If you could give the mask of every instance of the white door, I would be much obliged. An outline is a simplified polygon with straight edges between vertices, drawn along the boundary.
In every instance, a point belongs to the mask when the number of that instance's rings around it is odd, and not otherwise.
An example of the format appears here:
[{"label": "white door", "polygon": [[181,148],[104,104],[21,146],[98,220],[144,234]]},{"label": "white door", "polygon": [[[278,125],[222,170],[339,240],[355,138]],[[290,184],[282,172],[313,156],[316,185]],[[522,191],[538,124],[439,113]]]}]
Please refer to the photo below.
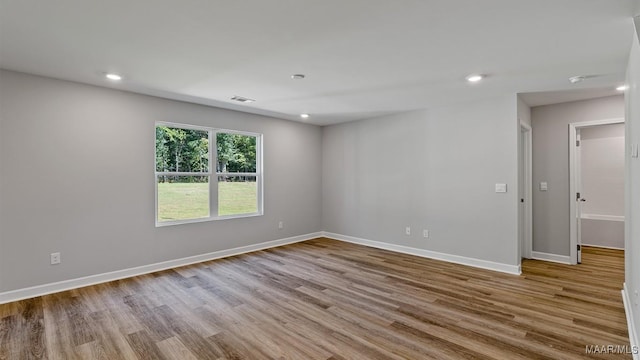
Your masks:
[{"label": "white door", "polygon": [[519,174],[518,178],[519,184],[519,195],[518,199],[519,203],[519,234],[520,254],[522,258],[532,258],[532,215],[531,192],[531,186],[532,182],[531,175],[531,164],[532,140],[531,142],[532,131],[531,127],[521,123],[521,128],[520,139],[518,168]]},{"label": "white door", "polygon": [[581,150],[580,145],[581,139],[580,132],[580,128],[576,128],[576,156],[575,160],[576,178],[576,219],[577,249],[577,263],[580,264],[581,262],[581,227],[582,203],[587,200],[583,197],[582,190],[581,158]]},{"label": "white door", "polygon": [[581,155],[580,138],[580,128],[592,126],[601,125],[624,123],[624,118],[612,119],[589,121],[569,124],[569,180],[570,191],[568,200],[570,204],[570,259],[572,264],[581,263],[581,227],[582,205],[586,201],[585,196],[588,198],[590,194],[582,194],[582,179],[580,159]]},{"label": "white door", "polygon": [[518,164],[518,200],[519,204],[518,217],[519,240],[520,254],[521,258],[527,258],[526,252],[525,233],[525,199],[524,179],[525,175],[524,170],[524,153],[523,155],[525,129],[521,127],[520,138],[520,145],[518,149],[518,155],[519,159]]}]

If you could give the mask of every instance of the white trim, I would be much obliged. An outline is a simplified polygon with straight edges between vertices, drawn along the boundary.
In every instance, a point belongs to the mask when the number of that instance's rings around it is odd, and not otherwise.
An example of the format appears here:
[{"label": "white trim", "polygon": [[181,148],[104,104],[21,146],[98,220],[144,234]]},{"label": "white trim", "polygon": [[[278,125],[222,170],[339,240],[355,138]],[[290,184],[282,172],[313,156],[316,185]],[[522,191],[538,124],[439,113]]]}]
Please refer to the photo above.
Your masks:
[{"label": "white trim", "polygon": [[612,124],[625,123],[625,118],[624,117],[620,118],[614,118],[588,121],[569,123],[575,125],[575,127],[581,128],[594,126],[601,125],[607,125]]},{"label": "white trim", "polygon": [[164,121],[155,121],[156,126],[161,126],[191,130],[201,131],[208,132],[208,131],[221,132],[233,134],[252,136],[256,136],[263,135],[260,133],[251,132],[247,131],[227,129],[209,126],[195,125],[188,124],[184,123],[180,123]]},{"label": "white trim", "polygon": [[532,258],[536,260],[540,260],[559,263],[572,265],[570,264],[572,264],[570,256],[553,254],[534,251],[532,253]]},{"label": "white trim", "polygon": [[184,224],[197,223],[222,220],[235,219],[248,218],[261,216],[265,215],[261,212],[254,213],[248,213],[228,215],[218,216],[211,216],[199,218],[179,220],[165,221],[157,223],[156,227],[161,228],[159,227],[169,226],[180,225]]},{"label": "white trim", "polygon": [[511,265],[473,258],[456,255],[437,252],[428,250],[393,244],[338,234],[327,232],[323,232],[323,236],[331,239],[372,247],[411,255],[454,263],[495,271],[516,275],[521,275],[521,267],[518,265]]},{"label": "white trim", "polygon": [[154,129],[159,126],[167,127],[184,129],[187,130],[191,130],[207,132],[211,129],[210,127],[180,123],[169,122],[161,121],[156,121],[155,124]]},{"label": "white trim", "polygon": [[181,176],[185,177],[190,176],[188,177],[195,176],[200,176],[204,177],[206,176],[210,176],[214,175],[210,172],[156,172],[156,178],[159,176],[169,176],[176,177]]},{"label": "white trim", "polygon": [[312,233],[250,245],[177,259],[120,270],[57,282],[4,292],[0,293],[0,304],[21,300],[78,288],[121,279],[188,265],[221,258],[267,249],[308,240],[317,238],[322,236],[321,232]]},{"label": "white trim", "polygon": [[611,221],[624,222],[625,220],[625,216],[606,215],[598,214],[588,214],[582,213],[581,215],[581,219],[596,220]]},{"label": "white trim", "polygon": [[[636,330],[637,329],[634,321],[634,317],[632,311],[632,302],[629,296],[629,291],[625,282],[621,291],[625,312],[628,328],[629,337],[631,349],[637,349],[640,344]],[[633,360],[640,360],[640,354],[632,352]]]},{"label": "white trim", "polygon": [[570,219],[569,223],[570,227],[570,251],[569,260],[571,264],[577,264],[577,247],[578,243],[576,207],[577,178],[576,157],[576,130],[582,128],[591,126],[624,123],[626,119],[622,118],[614,118],[612,119],[608,119],[569,123],[569,189]]},{"label": "white trim", "polygon": [[[219,193],[218,176],[213,176],[209,178],[209,218],[213,214],[218,215],[219,211],[218,204]],[[218,156],[217,149],[217,131],[208,131],[209,153],[209,171],[215,173],[217,170],[217,160]],[[156,226],[158,226],[159,220],[156,216]],[[156,175],[156,185],[157,187],[158,180]],[[158,206],[156,203],[156,209]]]},{"label": "white trim", "polygon": [[582,246],[585,247],[601,248],[605,249],[620,250],[625,250],[624,248],[607,246],[597,245],[583,243]]},{"label": "white trim", "polygon": [[569,258],[570,264],[577,264],[577,246],[578,240],[577,228],[578,226],[576,222],[577,218],[576,214],[577,210],[575,198],[576,196],[576,171],[575,167],[577,155],[576,154],[576,138],[577,140],[576,128],[574,124],[569,124],[569,176],[570,180],[569,189],[570,215],[569,219],[570,233],[570,253]]},{"label": "white trim", "polygon": [[216,172],[215,176],[223,176],[232,177],[236,176],[253,177],[258,177],[260,176],[258,172],[235,172],[237,173],[229,172]]},{"label": "white trim", "polygon": [[[525,164],[522,165],[524,169],[525,175],[523,182],[525,188],[524,191],[525,207],[524,214],[525,222],[524,227],[525,237],[524,241],[525,245],[525,258],[532,258],[533,244],[533,216],[532,201],[533,197],[532,192],[533,185],[532,176],[532,139],[532,127],[525,123],[520,122],[520,130],[521,142],[522,140],[522,129],[525,129],[526,137],[526,144],[521,144],[525,159]],[[518,255],[521,261],[522,256],[522,252]]]}]

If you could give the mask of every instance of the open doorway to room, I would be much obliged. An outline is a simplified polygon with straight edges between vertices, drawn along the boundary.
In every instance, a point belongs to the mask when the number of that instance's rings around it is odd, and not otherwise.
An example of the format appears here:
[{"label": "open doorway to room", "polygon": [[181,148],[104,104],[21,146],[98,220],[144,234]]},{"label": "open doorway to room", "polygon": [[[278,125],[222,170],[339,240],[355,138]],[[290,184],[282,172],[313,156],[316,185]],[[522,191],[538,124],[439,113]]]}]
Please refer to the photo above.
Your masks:
[{"label": "open doorway to room", "polygon": [[603,249],[624,250],[624,195],[625,137],[624,118],[604,120],[569,124],[570,164],[570,194],[571,248],[570,259],[573,264],[581,264],[583,250],[593,252]]},{"label": "open doorway to room", "polygon": [[518,172],[519,192],[518,199],[519,203],[518,214],[519,243],[520,257],[526,259],[532,258],[532,196],[531,192],[532,182],[532,127],[522,122],[521,121],[520,126],[518,153]]},{"label": "open doorway to room", "polygon": [[[578,264],[577,239],[576,197],[575,182],[569,175],[575,173],[572,160],[575,156],[577,129],[586,129],[590,127],[615,123],[622,124],[625,112],[624,97],[613,89],[590,89],[519,94],[518,113],[520,121],[531,125],[532,157],[532,180],[530,186],[518,185],[531,190],[532,216],[532,259],[565,264]],[[603,220],[585,221],[585,230],[593,234],[589,229]],[[624,258],[624,251],[611,249],[619,260]],[[521,126],[518,126],[518,141],[522,142]],[[583,204],[590,201],[589,196],[583,192],[582,197],[587,200]],[[606,213],[600,214],[587,209],[594,215],[612,215]],[[524,159],[519,156],[519,163],[525,163]],[[519,254],[523,256],[522,248],[518,248]],[[619,143],[624,142],[620,136]],[[590,245],[598,244],[585,242]],[[598,141],[586,140],[594,143]]]}]

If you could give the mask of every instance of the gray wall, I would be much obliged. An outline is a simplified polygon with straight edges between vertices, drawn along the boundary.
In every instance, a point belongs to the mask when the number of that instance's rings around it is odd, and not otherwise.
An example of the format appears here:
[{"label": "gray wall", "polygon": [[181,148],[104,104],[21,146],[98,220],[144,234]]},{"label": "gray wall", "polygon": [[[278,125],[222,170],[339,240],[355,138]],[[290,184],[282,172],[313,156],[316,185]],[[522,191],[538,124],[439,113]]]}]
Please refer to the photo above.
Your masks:
[{"label": "gray wall", "polygon": [[[321,127],[157,98],[6,71],[0,74],[0,201],[0,291],[4,291],[122,269],[320,231],[321,227]],[[264,133],[264,216],[155,228],[154,221],[154,121],[168,121]],[[49,252],[62,252],[62,265],[49,266]],[[276,228],[279,220],[286,222],[283,231]]]},{"label": "gray wall", "polygon": [[590,246],[624,249],[624,221],[605,220],[597,219],[581,219],[581,240],[583,245]]},{"label": "gray wall", "polygon": [[[569,204],[569,144],[568,124],[571,123],[624,117],[624,96],[613,96],[609,97],[536,107],[531,108],[533,135],[533,251],[568,256],[570,251]],[[539,184],[545,180],[548,184],[548,191],[539,191]]]},{"label": "gray wall", "polygon": [[[633,158],[627,154],[626,159],[625,198],[625,284],[630,303],[631,315],[634,320],[636,337],[640,332],[640,314],[638,294],[640,290],[640,158]],[[640,145],[640,39],[640,16],[635,18],[637,33],[634,37],[627,72],[626,81],[629,88],[625,93],[626,116],[626,134],[627,152],[631,144]],[[638,338],[634,344],[638,345]]]},{"label": "gray wall", "polygon": [[[520,129],[517,123],[516,100],[514,95],[451,107],[432,109],[325,127],[323,137],[323,229],[330,232],[372,240],[513,265],[519,265],[517,238],[517,135]],[[508,183],[508,193],[494,193],[495,183]],[[431,231],[428,240],[422,237],[423,228]],[[412,234],[408,236],[404,234],[405,226],[412,226]]]},{"label": "gray wall", "polygon": [[584,197],[587,201],[582,204],[582,214],[624,216],[624,181],[625,151],[624,124],[612,124],[590,127],[581,129],[581,170],[582,190]]}]

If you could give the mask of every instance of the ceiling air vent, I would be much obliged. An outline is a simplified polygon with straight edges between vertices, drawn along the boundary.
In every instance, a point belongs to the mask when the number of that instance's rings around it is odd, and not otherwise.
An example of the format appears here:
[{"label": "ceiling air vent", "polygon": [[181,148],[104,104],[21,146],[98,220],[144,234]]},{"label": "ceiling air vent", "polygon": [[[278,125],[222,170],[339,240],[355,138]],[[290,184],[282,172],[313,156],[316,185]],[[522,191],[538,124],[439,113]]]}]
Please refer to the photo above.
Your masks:
[{"label": "ceiling air vent", "polygon": [[236,101],[243,103],[247,103],[256,102],[254,101],[256,100],[247,98],[240,96],[234,96],[230,99]]}]

